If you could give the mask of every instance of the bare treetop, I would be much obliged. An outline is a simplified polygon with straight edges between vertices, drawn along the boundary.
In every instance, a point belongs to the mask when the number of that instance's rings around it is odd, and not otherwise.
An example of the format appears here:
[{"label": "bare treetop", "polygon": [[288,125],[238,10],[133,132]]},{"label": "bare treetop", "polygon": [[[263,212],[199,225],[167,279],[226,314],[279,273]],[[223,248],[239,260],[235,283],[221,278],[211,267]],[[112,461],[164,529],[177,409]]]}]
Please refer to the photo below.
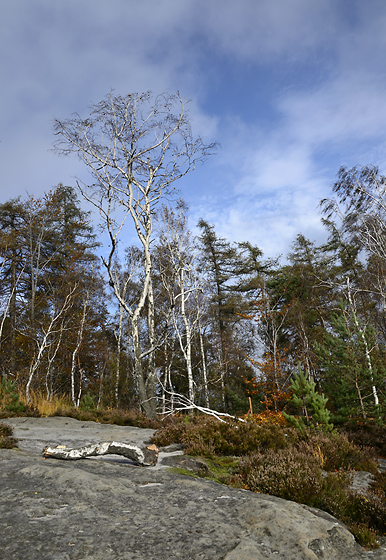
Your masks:
[{"label": "bare treetop", "polygon": [[186,110],[187,101],[183,101],[179,94],[172,95],[166,93],[153,97],[151,92],[129,94],[125,96],[115,95],[111,92],[102,101],[91,106],[89,117],[83,118],[77,114],[66,120],[55,119],[54,131],[58,138],[54,145],[56,151],[64,155],[76,152],[90,169],[96,182],[94,187],[105,189],[113,187],[116,196],[124,203],[128,193],[128,185],[137,190],[135,199],[140,200],[143,195],[150,196],[151,202],[156,202],[169,185],[193,169],[198,161],[202,160],[214,150],[215,144],[205,145],[200,137],[194,139]]},{"label": "bare treetop", "polygon": [[[155,313],[152,280],[152,264],[151,244],[153,233],[153,220],[157,205],[170,190],[172,183],[194,169],[197,162],[202,160],[213,151],[215,144],[205,145],[200,137],[194,138],[186,111],[187,101],[183,101],[178,93],[173,95],[167,93],[154,97],[150,92],[121,96],[110,93],[102,101],[91,107],[89,117],[83,118],[77,114],[66,120],[55,120],[55,150],[64,155],[75,153],[85,162],[95,180],[92,185],[78,185],[84,197],[96,207],[108,232],[110,241],[110,251],[107,259],[101,258],[108,273],[110,283],[121,309],[127,313],[130,319],[133,344],[137,392],[141,406],[149,417],[156,417],[156,392],[157,378],[155,368],[154,353],[158,343],[155,336]],[[122,289],[115,269],[114,257],[121,232],[130,217],[143,251],[141,289],[135,302],[130,306]],[[143,349],[140,333],[139,320],[147,306],[147,348]],[[142,363],[147,358],[147,364]]]}]

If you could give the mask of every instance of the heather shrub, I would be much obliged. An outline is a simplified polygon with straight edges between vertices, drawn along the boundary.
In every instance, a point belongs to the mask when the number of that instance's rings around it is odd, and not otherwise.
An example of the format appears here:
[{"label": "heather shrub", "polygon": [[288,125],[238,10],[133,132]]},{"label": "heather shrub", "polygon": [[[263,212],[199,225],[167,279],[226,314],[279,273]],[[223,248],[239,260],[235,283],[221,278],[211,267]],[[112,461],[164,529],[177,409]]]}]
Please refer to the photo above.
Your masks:
[{"label": "heather shrub", "polygon": [[16,447],[17,442],[16,438],[12,437],[13,432],[12,427],[3,423],[0,423],[0,448],[5,448],[10,449]]},{"label": "heather shrub", "polygon": [[298,445],[299,448],[308,449],[310,454],[320,455],[322,468],[327,471],[348,470],[367,470],[374,473],[378,467],[373,459],[374,455],[373,450],[368,448],[361,448],[352,443],[345,434],[332,433],[328,434],[322,432],[308,431],[301,435]]},{"label": "heather shrub", "polygon": [[383,457],[386,457],[386,426],[381,426],[374,423],[370,423],[366,424],[358,421],[345,424],[342,428],[350,441],[356,445],[362,447],[369,447],[373,448],[376,454]]},{"label": "heather shrub", "polygon": [[208,456],[217,455],[243,456],[262,449],[279,449],[284,448],[297,439],[297,432],[289,427],[284,430],[282,426],[272,424],[259,424],[251,420],[244,423],[235,421],[221,422],[213,418],[199,416],[189,422],[175,421],[159,429],[153,438],[153,442],[160,446],[164,446],[173,443],[183,443],[187,454]]},{"label": "heather shrub", "polygon": [[310,455],[303,450],[299,450],[294,445],[286,448],[277,450],[269,449],[264,452],[258,452],[244,458],[239,465],[239,473],[240,481],[244,486],[253,491],[273,495],[301,503],[309,503],[315,494],[319,493],[323,486],[323,479],[321,471],[319,458],[314,455]]},{"label": "heather shrub", "polygon": [[380,500],[378,497],[371,493],[366,496],[358,493],[348,492],[346,504],[345,518],[350,522],[363,523],[377,532],[384,534],[386,531],[386,499]]}]

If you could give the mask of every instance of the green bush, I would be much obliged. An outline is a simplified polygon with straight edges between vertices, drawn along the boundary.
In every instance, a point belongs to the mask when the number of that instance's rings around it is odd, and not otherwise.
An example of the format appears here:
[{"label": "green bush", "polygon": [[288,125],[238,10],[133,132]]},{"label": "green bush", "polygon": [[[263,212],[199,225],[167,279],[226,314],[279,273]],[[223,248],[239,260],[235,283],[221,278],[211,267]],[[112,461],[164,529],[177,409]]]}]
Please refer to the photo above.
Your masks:
[{"label": "green bush", "polygon": [[302,430],[308,427],[313,427],[325,432],[331,432],[334,426],[330,422],[330,413],[326,407],[327,399],[324,395],[317,392],[313,381],[308,379],[305,373],[303,373],[299,364],[297,373],[292,380],[290,388],[292,392],[292,398],[289,403],[299,416],[296,416],[283,412],[283,414],[287,421],[298,430]]},{"label": "green bush", "polygon": [[7,413],[11,413],[16,414],[24,412],[26,408],[24,404],[20,402],[20,397],[17,391],[16,385],[13,381],[2,378],[0,382],[0,409]]},{"label": "green bush", "polygon": [[96,408],[95,401],[90,392],[87,392],[87,394],[83,395],[80,402],[79,408],[84,411],[91,411],[95,409]]}]

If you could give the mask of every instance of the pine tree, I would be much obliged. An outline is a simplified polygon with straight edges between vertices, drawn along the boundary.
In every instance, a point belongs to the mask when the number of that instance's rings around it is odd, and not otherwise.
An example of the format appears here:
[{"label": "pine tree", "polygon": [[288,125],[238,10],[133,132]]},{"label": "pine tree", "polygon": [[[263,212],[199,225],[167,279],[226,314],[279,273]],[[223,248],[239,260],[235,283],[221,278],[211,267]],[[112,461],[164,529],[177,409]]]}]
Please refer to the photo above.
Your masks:
[{"label": "pine tree", "polygon": [[294,377],[290,387],[293,393],[290,403],[295,410],[301,416],[296,416],[283,412],[284,416],[288,422],[298,429],[303,429],[306,427],[312,427],[320,429],[324,431],[331,431],[333,426],[330,422],[330,413],[326,407],[328,399],[324,395],[317,392],[313,381],[308,379],[306,374],[302,372],[300,364],[297,373]]}]

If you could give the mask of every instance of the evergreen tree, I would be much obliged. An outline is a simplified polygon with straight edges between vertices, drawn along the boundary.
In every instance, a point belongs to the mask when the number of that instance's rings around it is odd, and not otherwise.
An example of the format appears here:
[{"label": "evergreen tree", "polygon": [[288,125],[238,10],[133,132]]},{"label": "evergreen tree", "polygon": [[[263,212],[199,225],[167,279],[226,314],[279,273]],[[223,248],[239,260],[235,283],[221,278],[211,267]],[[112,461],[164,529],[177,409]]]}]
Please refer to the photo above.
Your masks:
[{"label": "evergreen tree", "polygon": [[312,427],[320,429],[324,431],[331,431],[333,426],[330,422],[330,414],[326,406],[328,399],[316,391],[314,382],[307,378],[306,374],[302,372],[300,364],[297,373],[294,377],[290,387],[293,393],[290,404],[300,416],[296,416],[283,412],[284,416],[288,422],[298,429],[303,429],[306,427]]},{"label": "evergreen tree", "polygon": [[242,316],[249,312],[253,306],[252,302],[261,281],[261,277],[268,264],[261,260],[262,253],[258,248],[248,243],[231,243],[217,235],[213,226],[201,219],[197,225],[201,230],[200,240],[202,247],[201,268],[205,274],[211,287],[211,305],[213,321],[212,339],[217,340],[218,370],[221,383],[221,403],[224,408],[229,409],[235,405],[240,408],[243,398],[247,406],[245,386],[242,381],[243,377],[253,378],[253,371],[247,356],[250,352],[252,343],[251,332],[245,329],[242,324]]},{"label": "evergreen tree", "polygon": [[[315,344],[315,349],[320,358],[323,373],[322,382],[323,389],[328,396],[333,410],[337,420],[342,420],[360,415],[365,420],[370,416],[379,414],[375,410],[372,398],[372,387],[374,380],[370,378],[365,346],[362,334],[358,329],[356,321],[345,303],[342,300],[339,304],[339,310],[333,314],[330,320],[330,330],[326,331],[323,342]],[[366,342],[366,346],[372,348],[372,356],[373,374],[376,382],[382,372],[381,360],[379,358],[379,349],[377,344],[374,329],[368,325],[362,329]]]}]

